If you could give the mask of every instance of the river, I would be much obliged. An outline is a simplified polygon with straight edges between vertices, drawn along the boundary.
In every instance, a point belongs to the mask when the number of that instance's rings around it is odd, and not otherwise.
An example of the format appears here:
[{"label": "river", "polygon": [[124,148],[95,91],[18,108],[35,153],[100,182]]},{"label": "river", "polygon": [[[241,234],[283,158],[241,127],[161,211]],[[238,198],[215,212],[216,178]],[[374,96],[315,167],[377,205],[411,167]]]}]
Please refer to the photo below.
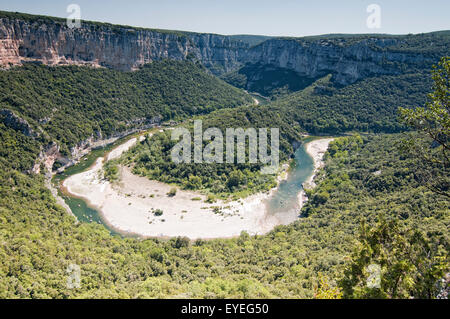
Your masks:
[{"label": "river", "polygon": [[[311,175],[314,169],[314,162],[310,155],[307,153],[304,144],[295,151],[294,158],[290,166],[287,179],[282,181],[279,186],[268,199],[265,199],[268,215],[275,216],[280,222],[280,224],[287,224],[292,222],[298,218],[298,213],[301,207],[299,203],[299,194],[302,190],[302,183],[306,181]],[[59,187],[58,192],[80,222],[93,222],[102,224],[113,234],[120,234],[111,227],[104,220],[103,216],[95,209],[88,206],[87,202],[83,199],[75,197],[65,192],[63,188]],[[80,160],[78,164],[67,169],[61,174],[56,175],[53,180],[56,186],[60,186],[64,180],[71,176],[88,170],[98,158],[104,157],[117,146],[125,144],[131,137],[127,137],[120,140],[106,147],[93,150],[93,151]],[[314,139],[310,137],[305,140],[305,143]]]},{"label": "river", "polygon": [[305,144],[314,138],[307,138],[304,142],[304,144],[297,149],[294,154],[294,159],[291,163],[287,179],[281,182],[278,188],[272,196],[268,199],[267,206],[269,214],[276,215],[279,220],[284,224],[294,221],[297,216],[296,212],[300,211],[299,198],[299,193],[303,190],[302,185],[311,175],[314,169],[314,163],[312,158],[306,151]]}]

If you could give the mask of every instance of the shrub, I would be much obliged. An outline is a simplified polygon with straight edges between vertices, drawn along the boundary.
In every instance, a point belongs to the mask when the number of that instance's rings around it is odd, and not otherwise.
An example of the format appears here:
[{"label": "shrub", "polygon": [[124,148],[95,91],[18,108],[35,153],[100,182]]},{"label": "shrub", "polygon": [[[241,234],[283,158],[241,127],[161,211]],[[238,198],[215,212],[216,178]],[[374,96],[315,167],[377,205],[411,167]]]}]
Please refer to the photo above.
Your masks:
[{"label": "shrub", "polygon": [[176,195],[177,191],[178,190],[174,187],[175,188],[171,188],[169,192],[168,191],[167,196],[172,197],[174,197]]},{"label": "shrub", "polygon": [[163,210],[159,209],[157,209],[153,212],[155,216],[159,216],[163,215]]}]

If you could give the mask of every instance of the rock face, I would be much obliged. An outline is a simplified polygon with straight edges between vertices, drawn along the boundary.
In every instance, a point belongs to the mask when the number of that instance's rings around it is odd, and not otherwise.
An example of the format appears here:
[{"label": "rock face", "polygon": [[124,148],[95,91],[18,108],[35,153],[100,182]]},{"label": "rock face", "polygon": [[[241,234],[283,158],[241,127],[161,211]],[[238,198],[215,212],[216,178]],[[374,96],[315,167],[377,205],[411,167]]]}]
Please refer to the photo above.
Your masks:
[{"label": "rock face", "polygon": [[218,68],[217,72],[225,72],[235,68],[243,53],[247,51],[248,45],[240,41],[236,41],[221,35],[158,31],[147,29],[140,29],[98,24],[83,23],[81,28],[69,29],[63,21],[57,20],[26,20],[8,17],[4,17],[0,16],[0,65],[4,67],[21,64],[26,61],[35,61],[50,65],[60,65],[73,64],[108,67],[125,71],[134,70],[146,63],[166,58],[181,60],[191,56],[201,60],[204,65],[213,70]]},{"label": "rock face", "polygon": [[270,39],[249,50],[245,60],[246,63],[269,65],[296,71],[300,76],[315,79],[332,73],[334,82],[342,85],[346,85],[367,77],[376,75],[397,74],[402,73],[402,66],[421,67],[437,61],[435,56],[413,52],[409,53],[391,49],[401,45],[402,39],[373,37],[375,38],[362,39],[352,44],[346,44],[324,39],[311,40],[305,39]]},{"label": "rock face", "polygon": [[[45,172],[50,176],[52,172],[60,173],[64,171],[65,169],[78,163],[81,158],[96,148],[103,147],[113,143],[119,139],[134,133],[144,131],[156,126],[160,122],[156,122],[152,123],[144,123],[138,127],[114,134],[113,136],[103,137],[100,134],[96,136],[92,135],[87,139],[80,142],[75,146],[70,149],[70,156],[65,156],[61,154],[59,145],[55,142],[52,142],[41,148],[41,151],[31,171],[37,175],[40,171],[42,165],[45,169]],[[58,162],[58,166],[55,171],[54,166],[55,162]]]},{"label": "rock face", "polygon": [[[255,46],[236,37],[219,35],[146,29],[89,22],[82,22],[81,28],[69,29],[64,19],[0,12],[0,68],[20,64],[26,61],[32,61],[52,65],[74,64],[107,67],[125,71],[134,70],[146,63],[165,58],[179,60],[192,58],[198,60],[215,74],[221,74],[240,69],[244,65],[264,65],[295,71],[304,79],[314,79],[331,73],[335,82],[342,85],[349,84],[369,76],[402,73],[405,68],[414,68],[426,66],[436,62],[437,56],[448,54],[449,38],[448,32],[440,33],[432,43],[410,42],[415,36],[337,36],[309,38],[271,38]],[[430,55],[434,44],[439,49]]]},{"label": "rock face", "polygon": [[38,135],[37,133],[33,131],[33,130],[29,124],[26,120],[18,116],[12,111],[8,109],[0,109],[0,113],[1,117],[0,120],[8,127],[10,127],[17,131],[21,132],[25,135],[31,137],[37,137]]}]

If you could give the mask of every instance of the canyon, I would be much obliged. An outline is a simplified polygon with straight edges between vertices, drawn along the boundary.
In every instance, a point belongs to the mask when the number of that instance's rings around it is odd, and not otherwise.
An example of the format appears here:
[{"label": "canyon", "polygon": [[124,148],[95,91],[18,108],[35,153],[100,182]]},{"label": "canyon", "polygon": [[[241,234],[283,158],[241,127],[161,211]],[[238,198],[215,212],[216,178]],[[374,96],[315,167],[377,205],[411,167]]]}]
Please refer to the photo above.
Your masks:
[{"label": "canyon", "polygon": [[[67,26],[65,19],[0,12],[0,67],[5,68],[29,62],[41,63],[49,65],[67,65],[71,64],[110,68],[126,71],[136,70],[141,66],[156,60],[167,59],[181,60],[192,59],[200,62],[215,75],[220,75],[241,70],[245,66],[282,69],[291,71],[307,83],[329,74],[333,75],[332,80],[339,85],[347,85],[371,76],[401,74],[407,69],[428,68],[441,56],[446,54],[445,48],[450,39],[448,31],[425,34],[400,36],[384,35],[329,35],[299,38],[261,38],[261,43],[255,45],[246,38],[213,34],[147,29],[83,21],[81,27],[72,29]],[[246,74],[247,82],[244,86],[251,87],[251,82],[258,81],[265,72],[261,74]],[[417,47],[416,43],[423,38],[429,42],[426,46]]]}]

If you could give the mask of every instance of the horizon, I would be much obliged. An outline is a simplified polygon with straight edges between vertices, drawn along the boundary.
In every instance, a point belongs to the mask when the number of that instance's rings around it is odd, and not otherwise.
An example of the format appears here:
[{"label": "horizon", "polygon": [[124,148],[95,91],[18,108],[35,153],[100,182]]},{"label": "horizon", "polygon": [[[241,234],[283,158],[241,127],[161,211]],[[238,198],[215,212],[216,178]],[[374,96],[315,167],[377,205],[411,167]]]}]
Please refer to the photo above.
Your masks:
[{"label": "horizon", "polygon": [[[213,1],[197,0],[193,4],[174,0],[164,4],[153,2],[135,1],[133,7],[121,0],[114,0],[106,6],[100,3],[91,3],[85,0],[75,2],[81,8],[81,20],[88,22],[98,22],[139,28],[227,35],[244,35],[278,37],[301,37],[344,34],[357,35],[371,34],[386,35],[399,35],[429,33],[450,30],[450,23],[444,13],[450,11],[450,3],[440,0],[433,1],[443,10],[430,10],[429,5],[416,1],[412,2],[398,1],[394,4],[386,1],[347,1],[342,5],[327,1],[321,3],[320,7],[307,1],[286,1],[282,4],[273,4],[268,1],[253,2],[249,1],[242,4],[234,0],[225,4]],[[48,0],[37,2],[26,0],[11,4],[4,0],[0,0],[0,11],[64,18],[68,18],[67,7],[73,1],[61,1],[57,3]],[[373,13],[368,6],[376,4],[380,9],[380,22],[378,26],[369,26],[367,19]]]},{"label": "horizon", "polygon": [[[416,35],[434,33],[450,31],[450,29],[442,29],[423,32],[411,33],[402,33],[398,34],[392,33],[382,33],[378,32],[366,33],[326,33],[297,36],[276,35],[256,34],[242,33],[228,34],[209,32],[202,32],[192,31],[180,29],[166,29],[154,27],[143,27],[134,25],[126,24],[121,24],[113,23],[105,21],[91,20],[81,19],[81,22],[88,23],[98,23],[115,26],[138,28],[139,29],[156,30],[172,32],[199,33],[197,34],[212,34],[226,36],[254,36],[274,38],[300,38],[334,36],[346,35],[359,36],[369,35],[382,36],[395,36]],[[0,10],[0,12],[4,12],[16,14],[24,14],[32,16],[41,16],[51,18],[62,19],[66,19],[66,17],[41,14],[37,14],[25,12],[15,11]]]}]

